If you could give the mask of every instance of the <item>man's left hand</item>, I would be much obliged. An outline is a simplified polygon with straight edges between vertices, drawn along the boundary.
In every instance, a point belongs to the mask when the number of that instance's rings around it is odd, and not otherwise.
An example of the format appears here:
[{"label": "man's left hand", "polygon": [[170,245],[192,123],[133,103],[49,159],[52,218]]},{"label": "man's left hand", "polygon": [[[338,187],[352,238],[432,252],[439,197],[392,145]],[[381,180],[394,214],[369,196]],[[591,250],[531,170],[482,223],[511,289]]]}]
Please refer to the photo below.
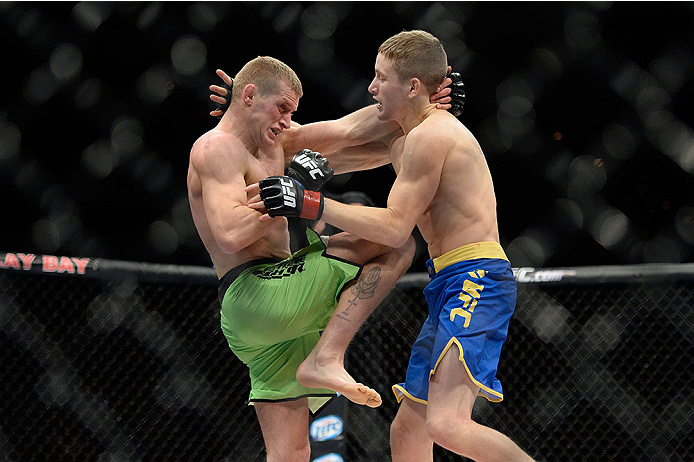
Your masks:
[{"label": "man's left hand", "polygon": [[320,191],[325,184],[331,179],[334,174],[333,170],[329,165],[329,161],[319,153],[308,149],[304,149],[295,154],[287,169],[287,175],[297,180],[307,189],[316,191]]},{"label": "man's left hand", "polygon": [[462,114],[465,101],[465,88],[460,74],[452,71],[451,66],[448,66],[448,75],[437,89],[434,94],[430,96],[430,102],[436,104],[438,109],[442,109],[447,110],[457,117]]}]

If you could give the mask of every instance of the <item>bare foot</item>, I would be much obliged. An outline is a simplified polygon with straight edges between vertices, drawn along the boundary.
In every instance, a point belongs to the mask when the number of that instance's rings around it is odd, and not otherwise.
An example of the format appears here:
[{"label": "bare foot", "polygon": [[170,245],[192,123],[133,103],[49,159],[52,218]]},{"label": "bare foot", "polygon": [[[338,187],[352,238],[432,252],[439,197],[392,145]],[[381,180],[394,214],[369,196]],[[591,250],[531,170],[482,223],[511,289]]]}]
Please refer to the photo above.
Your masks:
[{"label": "bare foot", "polygon": [[318,365],[314,355],[310,355],[299,367],[297,371],[297,380],[303,385],[312,388],[325,388],[333,390],[343,395],[351,401],[361,405],[365,405],[374,408],[381,405],[382,401],[379,393],[369,387],[355,381],[338,362],[334,362]]}]

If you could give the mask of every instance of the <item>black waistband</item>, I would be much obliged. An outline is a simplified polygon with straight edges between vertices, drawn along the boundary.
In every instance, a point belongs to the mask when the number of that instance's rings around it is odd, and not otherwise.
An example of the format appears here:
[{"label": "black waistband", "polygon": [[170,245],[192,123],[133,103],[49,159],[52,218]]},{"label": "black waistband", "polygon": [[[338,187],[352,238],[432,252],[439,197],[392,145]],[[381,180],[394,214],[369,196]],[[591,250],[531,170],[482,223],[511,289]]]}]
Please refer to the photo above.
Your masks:
[{"label": "black waistband", "polygon": [[229,270],[219,281],[218,297],[221,305],[226,292],[235,279],[245,270],[251,267],[263,264],[280,262],[282,260],[275,258],[263,258],[249,261]]}]

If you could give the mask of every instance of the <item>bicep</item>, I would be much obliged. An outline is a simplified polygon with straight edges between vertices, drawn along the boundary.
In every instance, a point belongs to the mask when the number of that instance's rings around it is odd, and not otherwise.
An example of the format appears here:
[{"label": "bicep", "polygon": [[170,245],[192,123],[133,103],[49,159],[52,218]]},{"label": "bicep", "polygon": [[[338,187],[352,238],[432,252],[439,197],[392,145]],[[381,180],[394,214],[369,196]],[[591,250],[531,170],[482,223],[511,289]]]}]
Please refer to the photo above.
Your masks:
[{"label": "bicep", "polygon": [[211,228],[218,231],[225,230],[233,226],[234,222],[232,218],[233,212],[237,207],[244,206],[246,201],[245,182],[242,175],[236,175],[233,177],[227,177],[222,180],[218,177],[212,176],[203,179],[202,184],[202,197],[206,215]]},{"label": "bicep", "polygon": [[207,220],[215,234],[226,231],[233,226],[232,211],[241,206],[245,205],[247,196],[244,190],[245,186],[245,172],[237,166],[243,165],[242,155],[235,159],[233,148],[229,146],[221,146],[217,150],[211,149],[198,159],[196,169],[200,178],[202,193],[202,202]]},{"label": "bicep", "polygon": [[394,210],[410,224],[414,225],[423,215],[431,203],[439,187],[443,161],[439,157],[419,154],[405,154],[402,165],[388,197],[388,207]]}]

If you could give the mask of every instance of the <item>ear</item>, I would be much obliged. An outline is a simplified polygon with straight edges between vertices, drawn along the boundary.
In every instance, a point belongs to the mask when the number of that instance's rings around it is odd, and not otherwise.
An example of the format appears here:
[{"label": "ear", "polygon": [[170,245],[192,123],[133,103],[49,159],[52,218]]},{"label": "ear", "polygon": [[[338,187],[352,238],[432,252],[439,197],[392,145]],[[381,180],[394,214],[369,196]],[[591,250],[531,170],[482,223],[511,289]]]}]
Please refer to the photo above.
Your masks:
[{"label": "ear", "polygon": [[408,97],[412,98],[415,97],[420,94],[423,89],[423,87],[421,81],[417,78],[411,78],[409,83],[410,85],[408,93]]},{"label": "ear", "polygon": [[257,95],[258,91],[257,87],[253,84],[248,84],[244,87],[242,95],[242,99],[247,106],[251,106],[253,98]]}]

